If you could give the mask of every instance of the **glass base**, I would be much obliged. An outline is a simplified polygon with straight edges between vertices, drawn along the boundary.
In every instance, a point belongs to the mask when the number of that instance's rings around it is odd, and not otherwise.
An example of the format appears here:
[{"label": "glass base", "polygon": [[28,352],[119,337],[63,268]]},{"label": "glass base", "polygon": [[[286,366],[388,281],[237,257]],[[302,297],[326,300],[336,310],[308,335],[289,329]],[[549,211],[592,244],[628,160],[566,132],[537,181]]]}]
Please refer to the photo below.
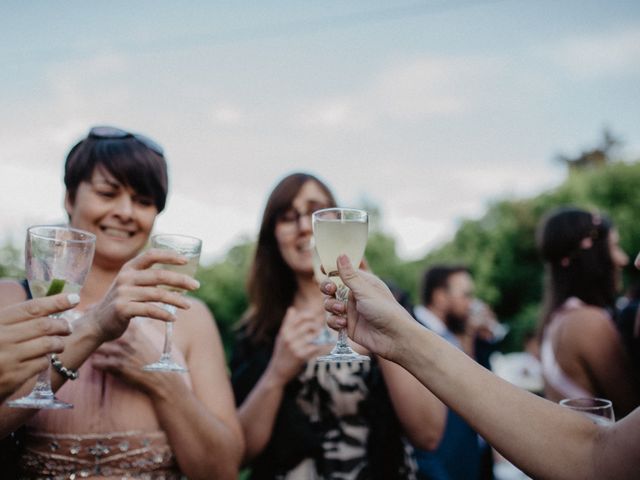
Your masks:
[{"label": "glass base", "polygon": [[161,372],[188,372],[187,368],[173,361],[170,357],[166,357],[163,355],[158,361],[151,364],[146,365],[142,368],[144,371]]},{"label": "glass base", "polygon": [[348,345],[337,344],[328,355],[321,356],[316,358],[316,361],[321,362],[343,363],[350,362],[361,363],[370,361],[370,356],[362,355],[356,352]]},{"label": "glass base", "polygon": [[37,394],[33,394],[8,402],[7,405],[14,408],[37,409],[72,409],[74,405],[69,403],[59,400],[53,396]]},{"label": "glass base", "polygon": [[349,363],[347,362],[360,363],[369,362],[370,360],[369,356],[359,354],[355,352],[352,354],[330,354],[323,356],[317,357],[316,360],[317,362],[332,363]]}]

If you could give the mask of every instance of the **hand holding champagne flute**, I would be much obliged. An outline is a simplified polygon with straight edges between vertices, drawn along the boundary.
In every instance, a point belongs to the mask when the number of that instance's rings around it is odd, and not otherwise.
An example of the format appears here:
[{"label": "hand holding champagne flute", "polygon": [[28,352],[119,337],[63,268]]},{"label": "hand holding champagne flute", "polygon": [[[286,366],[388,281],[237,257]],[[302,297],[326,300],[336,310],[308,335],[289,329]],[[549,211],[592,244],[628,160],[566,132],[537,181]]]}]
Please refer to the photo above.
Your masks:
[{"label": "hand holding champagne flute", "polygon": [[[32,296],[38,298],[61,293],[73,293],[78,294],[91,267],[95,248],[95,235],[81,230],[63,226],[33,226],[28,229],[25,247],[26,274]],[[35,386],[29,395],[8,403],[9,407],[61,409],[72,408],[73,405],[56,399],[51,388],[50,370],[48,368],[38,375]],[[60,314],[50,316],[55,318]]]},{"label": "hand holding champagne flute", "polygon": [[[202,243],[200,239],[191,236],[172,234],[162,234],[156,235],[151,239],[151,247],[159,249],[172,250],[183,256],[188,260],[186,264],[182,265],[162,264],[157,264],[153,267],[172,271],[194,277],[198,266]],[[166,331],[163,352],[159,360],[142,368],[146,371],[177,372],[187,372],[187,368],[175,362],[171,357],[171,348],[173,327],[173,323],[166,321],[165,326]],[[163,308],[170,313],[175,315],[176,311],[176,307],[166,304],[162,304]],[[185,290],[167,286],[161,287],[162,288],[184,294]]]},{"label": "hand holding champagne flute", "polygon": [[[346,254],[351,260],[356,268],[360,263],[364,254],[368,233],[368,213],[362,210],[342,208],[329,208],[314,212],[312,216],[312,223],[315,245],[323,267],[328,276],[337,286],[337,299],[346,302],[350,291],[338,276],[337,259],[341,254]],[[345,328],[339,330],[338,340],[333,350],[327,355],[319,357],[317,361],[326,362],[357,362],[370,361],[368,356],[358,354],[349,345]]]}]

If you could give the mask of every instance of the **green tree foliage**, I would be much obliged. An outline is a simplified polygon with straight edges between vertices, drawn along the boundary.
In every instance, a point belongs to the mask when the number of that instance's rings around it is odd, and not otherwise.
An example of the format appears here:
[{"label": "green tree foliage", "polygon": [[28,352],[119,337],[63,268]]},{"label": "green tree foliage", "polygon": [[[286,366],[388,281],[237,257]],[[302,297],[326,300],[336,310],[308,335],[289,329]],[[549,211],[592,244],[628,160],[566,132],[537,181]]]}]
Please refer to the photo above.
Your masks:
[{"label": "green tree foliage", "polygon": [[[504,200],[492,204],[485,215],[478,220],[463,221],[453,239],[427,255],[421,263],[424,269],[436,263],[461,262],[469,266],[475,278],[478,296],[488,302],[494,309],[501,320],[511,324],[513,333],[507,348],[520,348],[523,337],[535,327],[539,313],[542,294],[543,267],[535,246],[535,230],[542,216],[551,209],[563,205],[573,205],[599,211],[611,217],[620,234],[622,247],[632,256],[640,250],[640,223],[634,219],[634,213],[640,210],[640,163],[609,162],[597,168],[591,167],[572,171],[565,182],[557,188],[528,199]],[[639,280],[636,271],[631,266],[625,271],[627,283]]]},{"label": "green tree foliage", "polygon": [[13,278],[15,279],[24,278],[24,258],[22,253],[19,249],[9,242],[0,248],[0,278]]},{"label": "green tree foliage", "polygon": [[205,302],[208,307],[214,314],[228,356],[233,342],[235,325],[247,308],[246,283],[247,273],[252,258],[254,246],[253,242],[246,240],[230,249],[221,261],[200,268],[197,277],[202,286],[193,295]]}]

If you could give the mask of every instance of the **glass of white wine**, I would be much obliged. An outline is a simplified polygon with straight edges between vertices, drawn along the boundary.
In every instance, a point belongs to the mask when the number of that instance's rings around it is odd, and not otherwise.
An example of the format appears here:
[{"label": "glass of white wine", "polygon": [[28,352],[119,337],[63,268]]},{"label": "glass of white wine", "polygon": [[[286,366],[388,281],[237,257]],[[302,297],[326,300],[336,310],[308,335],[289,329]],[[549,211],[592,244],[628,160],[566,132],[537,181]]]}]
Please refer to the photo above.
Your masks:
[{"label": "glass of white wine", "polygon": [[[170,250],[174,251],[187,258],[188,262],[184,265],[162,264],[155,264],[154,268],[168,270],[194,277],[198,266],[202,245],[202,240],[191,236],[174,234],[162,234],[151,237],[151,248]],[[165,322],[165,340],[162,354],[159,360],[143,367],[144,371],[165,372],[187,372],[188,369],[174,361],[171,356],[173,326],[173,322]],[[161,306],[167,311],[175,315],[177,307],[167,304]],[[186,290],[165,286],[160,287],[184,294]]]},{"label": "glass of white wine", "polygon": [[[79,293],[92,264],[95,248],[95,234],[64,226],[31,226],[27,231],[25,247],[25,267],[27,279],[32,296],[36,298],[62,293]],[[29,395],[9,402],[9,407],[28,408],[62,409],[73,408],[72,404],[57,399],[51,389],[50,367],[38,375],[35,386]],[[61,316],[57,314],[50,317]]]},{"label": "glass of white wine", "polygon": [[[368,234],[368,213],[362,210],[345,208],[330,208],[316,211],[312,215],[312,223],[315,245],[323,267],[328,276],[337,286],[336,298],[346,303],[348,300],[349,290],[339,277],[337,267],[337,258],[342,254],[346,254],[357,269],[364,255]],[[349,346],[346,329],[339,330],[337,344],[328,355],[317,357],[319,362],[364,362],[370,360],[368,356],[358,354]]]},{"label": "glass of white wine", "polygon": [[615,418],[612,403],[609,399],[587,397],[583,398],[562,399],[559,404],[563,406],[579,412],[585,415],[596,424],[603,425],[609,425],[615,423]]}]

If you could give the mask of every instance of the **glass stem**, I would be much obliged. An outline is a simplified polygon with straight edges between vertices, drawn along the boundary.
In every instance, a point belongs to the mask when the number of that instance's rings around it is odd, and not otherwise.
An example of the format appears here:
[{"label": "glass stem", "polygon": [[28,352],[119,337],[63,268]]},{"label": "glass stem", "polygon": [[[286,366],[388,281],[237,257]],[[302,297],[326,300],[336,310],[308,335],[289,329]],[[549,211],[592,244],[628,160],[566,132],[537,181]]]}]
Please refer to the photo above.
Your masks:
[{"label": "glass stem", "polygon": [[[336,282],[337,287],[336,294],[336,298],[344,303],[345,307],[345,318],[347,314],[346,311],[346,307],[348,307],[349,288],[340,281]],[[338,332],[338,337],[336,347],[339,351],[349,347],[348,342],[347,328],[341,328]]]},{"label": "glass stem", "polygon": [[[162,360],[169,359],[171,356],[172,341],[173,327],[173,322],[165,322],[165,339],[162,356]],[[175,316],[177,309],[174,305],[164,304],[163,307],[166,311]]]},{"label": "glass stem", "polygon": [[54,396],[51,386],[51,378],[50,371],[51,367],[50,360],[50,355],[46,355],[49,360],[49,364],[46,369],[42,371],[37,375],[36,382],[32,391],[32,395],[34,395],[40,398],[53,398]]}]

